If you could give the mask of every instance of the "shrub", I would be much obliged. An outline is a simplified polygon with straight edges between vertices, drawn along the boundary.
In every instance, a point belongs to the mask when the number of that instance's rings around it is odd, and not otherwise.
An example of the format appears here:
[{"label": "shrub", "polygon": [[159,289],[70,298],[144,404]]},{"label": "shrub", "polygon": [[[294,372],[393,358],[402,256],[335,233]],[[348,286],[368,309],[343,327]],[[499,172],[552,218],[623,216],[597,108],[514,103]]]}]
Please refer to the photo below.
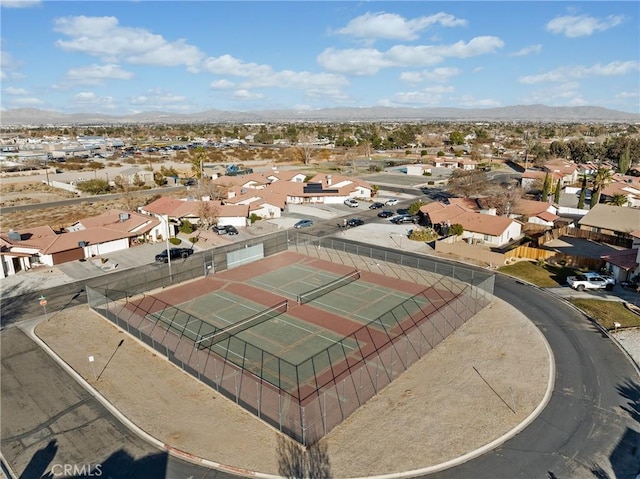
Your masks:
[{"label": "shrub", "polygon": [[183,221],[180,227],[180,231],[183,233],[188,234],[192,233],[194,230],[194,225],[188,221]]},{"label": "shrub", "polygon": [[437,153],[437,157],[440,157],[445,156],[445,153],[442,151],[438,151]]},{"label": "shrub", "polygon": [[263,218],[254,213],[252,213],[249,218],[249,219],[251,223],[252,224],[262,219]]},{"label": "shrub", "polygon": [[181,239],[176,237],[171,237],[173,238],[169,238],[169,243],[171,243],[173,245],[177,245],[181,244],[182,240]]},{"label": "shrub", "polygon": [[428,242],[437,239],[437,233],[433,229],[429,228],[417,228],[410,231],[409,238],[410,240],[417,241]]},{"label": "shrub", "polygon": [[199,241],[199,237],[197,237],[193,236],[195,237],[190,237],[189,240],[192,244],[192,245],[198,242]]}]

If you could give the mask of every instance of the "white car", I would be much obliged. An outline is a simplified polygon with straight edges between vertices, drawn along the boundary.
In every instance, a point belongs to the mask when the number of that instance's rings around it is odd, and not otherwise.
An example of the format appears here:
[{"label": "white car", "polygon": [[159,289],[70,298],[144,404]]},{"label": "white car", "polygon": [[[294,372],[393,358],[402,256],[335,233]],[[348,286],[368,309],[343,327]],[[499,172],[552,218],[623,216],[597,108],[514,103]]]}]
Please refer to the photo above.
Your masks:
[{"label": "white car", "polygon": [[398,200],[396,199],[390,199],[385,202],[386,207],[387,206],[393,206],[398,204]]},{"label": "white car", "polygon": [[344,202],[345,205],[353,208],[357,208],[359,205],[359,204],[355,199],[351,198],[347,198]]}]

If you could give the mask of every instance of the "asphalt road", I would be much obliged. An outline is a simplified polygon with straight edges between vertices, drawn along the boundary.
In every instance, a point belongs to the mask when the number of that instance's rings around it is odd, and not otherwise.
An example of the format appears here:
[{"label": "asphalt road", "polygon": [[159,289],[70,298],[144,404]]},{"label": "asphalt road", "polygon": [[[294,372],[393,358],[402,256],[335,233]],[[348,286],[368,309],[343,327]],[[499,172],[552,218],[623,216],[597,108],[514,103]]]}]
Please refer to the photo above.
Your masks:
[{"label": "asphalt road", "polygon": [[[640,402],[640,383],[637,372],[621,350],[602,332],[577,311],[552,295],[499,274],[496,278],[495,295],[519,309],[539,327],[554,351],[556,363],[556,382],[551,400],[540,416],[522,432],[496,449],[464,464],[427,477],[440,479],[491,478],[635,478],[640,471]],[[3,346],[2,421],[3,451],[23,447],[25,426],[12,419],[27,410],[28,430],[34,434],[46,428],[71,406],[85,400],[80,387],[62,371],[50,365],[45,368],[46,358],[38,358],[31,345],[22,351]],[[149,459],[149,474],[136,477],[228,477],[223,475],[210,476],[215,472],[168,457],[163,475],[156,475],[159,451],[143,444],[104,410],[99,413],[119,435],[129,448],[139,447]],[[85,440],[78,456],[87,462],[105,459]],[[14,327],[1,332],[2,345],[16,343]],[[36,453],[36,449],[46,451],[48,435],[40,433],[39,447],[21,454]],[[65,399],[57,392],[61,390],[73,390],[72,399]],[[60,303],[70,300],[77,288],[69,285],[70,290]],[[136,467],[145,472],[146,461],[135,461]],[[10,386],[15,383],[20,384],[20,398]],[[118,446],[108,454],[122,455]],[[66,440],[66,433],[62,432],[59,441]],[[41,391],[57,391],[43,396]],[[36,416],[36,409],[31,404],[41,405]],[[72,301],[82,301],[81,295]]]},{"label": "asphalt road", "polygon": [[542,331],[554,353],[556,364],[556,382],[551,400],[539,417],[522,432],[491,452],[460,466],[429,476],[436,479],[495,478],[546,478],[550,479],[599,478],[635,479],[640,472],[640,383],[637,372],[625,355],[609,338],[574,309],[545,292],[498,275],[496,281],[495,294],[521,311]]},{"label": "asphalt road", "polygon": [[1,369],[2,373],[1,392],[2,402],[1,417],[1,446],[4,457],[20,479],[39,479],[43,477],[101,477],[117,479],[148,478],[185,479],[189,478],[226,479],[237,477],[223,472],[211,470],[181,460],[151,445],[133,433],[81,386],[20,329],[12,328],[0,334],[2,350]]}]

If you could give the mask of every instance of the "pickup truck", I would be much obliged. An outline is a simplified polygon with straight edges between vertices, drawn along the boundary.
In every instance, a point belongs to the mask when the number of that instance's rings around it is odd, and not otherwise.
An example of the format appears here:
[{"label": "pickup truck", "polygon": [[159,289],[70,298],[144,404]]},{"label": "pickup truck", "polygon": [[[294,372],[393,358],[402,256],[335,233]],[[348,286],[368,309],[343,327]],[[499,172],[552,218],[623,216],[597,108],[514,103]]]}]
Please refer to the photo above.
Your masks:
[{"label": "pickup truck", "polygon": [[585,273],[574,276],[567,277],[567,282],[571,288],[579,291],[590,290],[598,290],[602,289],[611,290],[615,284],[615,280],[614,278],[596,273]]},{"label": "pickup truck", "polygon": [[170,248],[169,255],[166,249],[161,252],[154,257],[156,262],[168,263],[169,259],[186,258],[194,253],[193,248]]}]

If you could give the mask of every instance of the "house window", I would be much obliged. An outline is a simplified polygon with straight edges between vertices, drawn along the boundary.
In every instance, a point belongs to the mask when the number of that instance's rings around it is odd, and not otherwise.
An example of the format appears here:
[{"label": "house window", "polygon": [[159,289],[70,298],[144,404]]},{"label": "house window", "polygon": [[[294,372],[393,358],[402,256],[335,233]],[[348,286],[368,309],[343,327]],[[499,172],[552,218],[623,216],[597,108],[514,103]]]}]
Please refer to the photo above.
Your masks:
[{"label": "house window", "polygon": [[483,237],[484,241],[488,241],[489,239],[489,235],[486,235],[486,233]]}]

